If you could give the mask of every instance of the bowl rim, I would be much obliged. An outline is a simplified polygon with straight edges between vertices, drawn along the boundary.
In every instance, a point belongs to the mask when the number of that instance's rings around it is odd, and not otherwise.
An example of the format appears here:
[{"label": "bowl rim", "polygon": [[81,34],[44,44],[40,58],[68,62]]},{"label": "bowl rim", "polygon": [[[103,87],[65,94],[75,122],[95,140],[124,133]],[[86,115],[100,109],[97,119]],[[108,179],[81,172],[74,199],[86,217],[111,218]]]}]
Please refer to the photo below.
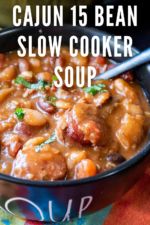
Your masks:
[{"label": "bowl rim", "polygon": [[[35,181],[19,178],[13,177],[13,176],[0,173],[0,180],[6,181],[9,182],[16,184],[27,186],[44,187],[61,187],[81,185],[84,184],[96,182],[110,177],[113,176],[118,175],[134,166],[137,164],[147,156],[150,152],[150,140],[149,138],[147,142],[144,146],[137,154],[130,159],[122,163],[116,167],[110,170],[101,173],[94,176],[77,180],[69,180],[49,181]],[[73,27],[69,24],[64,24],[64,29],[78,29],[78,31],[85,31],[85,33],[98,34],[98,33],[102,35],[109,35],[109,33],[97,29],[92,27],[84,27],[76,26],[75,28]],[[24,27],[20,26],[22,27],[14,27],[4,28],[4,29],[0,31],[0,39],[2,35],[12,34],[18,32],[22,30],[26,30],[30,29],[37,30],[44,29],[46,28],[42,26],[34,27]],[[132,50],[134,54],[138,54],[140,51],[136,48],[132,47]],[[123,40],[119,42],[123,45]],[[114,36],[113,33],[112,36]]]}]

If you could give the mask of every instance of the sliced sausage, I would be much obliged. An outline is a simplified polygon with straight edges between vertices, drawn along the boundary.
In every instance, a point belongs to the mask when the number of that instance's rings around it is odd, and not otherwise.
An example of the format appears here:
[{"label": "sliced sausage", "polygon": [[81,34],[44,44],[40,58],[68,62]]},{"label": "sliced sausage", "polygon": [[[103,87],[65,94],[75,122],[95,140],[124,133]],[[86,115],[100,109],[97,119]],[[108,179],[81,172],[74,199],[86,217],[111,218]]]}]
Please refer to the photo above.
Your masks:
[{"label": "sliced sausage", "polygon": [[22,150],[18,152],[17,156],[13,164],[12,175],[16,177],[33,180],[47,180],[52,181],[61,179],[65,178],[67,170],[66,162],[64,157],[58,151],[47,144],[43,146],[39,152],[36,152],[36,146],[42,143],[45,140],[41,137],[37,137],[30,140],[30,142],[24,146]]},{"label": "sliced sausage", "polygon": [[[105,124],[104,123],[102,119],[97,116],[97,108],[92,105],[84,103],[76,103],[71,111],[67,111],[65,115],[65,120],[63,116],[62,120],[62,124],[61,127],[65,127],[65,131],[67,135],[68,136],[75,141],[83,145],[104,145],[107,141],[107,134],[106,136],[107,130],[107,125]],[[65,121],[66,118],[66,123]],[[60,128],[60,123],[59,126]]]}]

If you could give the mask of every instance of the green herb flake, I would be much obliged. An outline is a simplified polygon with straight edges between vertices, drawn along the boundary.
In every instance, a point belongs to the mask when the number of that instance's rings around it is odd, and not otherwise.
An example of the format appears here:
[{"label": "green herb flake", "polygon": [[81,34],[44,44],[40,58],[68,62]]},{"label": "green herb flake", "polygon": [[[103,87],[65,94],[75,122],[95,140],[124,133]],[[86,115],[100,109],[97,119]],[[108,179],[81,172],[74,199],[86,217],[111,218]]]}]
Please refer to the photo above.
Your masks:
[{"label": "green herb flake", "polygon": [[47,82],[43,80],[39,80],[37,83],[33,83],[33,84],[25,80],[23,77],[19,76],[15,79],[15,83],[18,84],[20,84],[29,89],[33,89],[36,90],[40,89],[41,90],[45,89],[46,86],[50,86],[51,85]]},{"label": "green herb flake", "polygon": [[48,84],[46,81],[40,80],[39,79],[38,83],[34,84],[31,84],[31,89],[35,89],[36,90],[40,89],[41,90],[45,89],[45,87],[49,85]]},{"label": "green herb flake", "polygon": [[26,88],[31,89],[31,83],[25,80],[23,77],[19,76],[15,79],[15,83],[18,84],[20,84],[26,87]]},{"label": "green herb flake", "polygon": [[52,83],[55,83],[53,82],[58,80],[58,79],[56,75],[53,75],[52,78]]},{"label": "green herb flake", "polygon": [[98,93],[102,93],[107,92],[106,87],[106,85],[104,84],[98,84],[96,85],[92,85],[91,87],[87,87],[83,89],[86,93],[92,94],[93,96],[97,94]]},{"label": "green herb flake", "polygon": [[25,113],[22,108],[16,108],[15,113],[15,114],[19,120],[22,120],[24,117]]},{"label": "green herb flake", "polygon": [[54,106],[56,106],[56,104],[57,98],[54,96],[49,96],[47,99],[48,103]]},{"label": "green herb flake", "polygon": [[35,152],[40,152],[43,147],[47,144],[50,144],[56,141],[56,133],[54,132],[50,137],[49,139],[48,139],[44,142],[37,146],[35,150],[37,151]]}]

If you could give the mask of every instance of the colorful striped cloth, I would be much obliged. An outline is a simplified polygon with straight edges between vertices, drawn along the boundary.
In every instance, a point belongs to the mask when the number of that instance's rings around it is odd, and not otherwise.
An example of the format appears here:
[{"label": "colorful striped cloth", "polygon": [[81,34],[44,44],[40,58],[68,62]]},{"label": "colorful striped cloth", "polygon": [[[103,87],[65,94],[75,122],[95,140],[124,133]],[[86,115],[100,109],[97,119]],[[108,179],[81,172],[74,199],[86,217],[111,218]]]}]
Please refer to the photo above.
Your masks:
[{"label": "colorful striped cloth", "polygon": [[[85,217],[79,220],[71,221],[73,222],[62,224],[65,225],[150,225],[150,169],[148,169],[145,173],[140,181],[118,202],[113,205],[108,207],[101,211],[91,215]],[[0,211],[0,225],[44,225],[43,223],[39,223],[27,221],[24,221],[20,219],[14,217],[2,211]],[[60,224],[55,224],[58,225]]]}]

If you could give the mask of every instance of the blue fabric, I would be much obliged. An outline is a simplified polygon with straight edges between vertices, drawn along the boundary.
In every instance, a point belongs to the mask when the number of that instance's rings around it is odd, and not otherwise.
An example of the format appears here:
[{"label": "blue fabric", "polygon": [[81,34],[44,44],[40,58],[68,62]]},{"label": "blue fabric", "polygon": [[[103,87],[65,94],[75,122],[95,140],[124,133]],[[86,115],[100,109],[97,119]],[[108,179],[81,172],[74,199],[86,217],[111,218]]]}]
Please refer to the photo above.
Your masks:
[{"label": "blue fabric", "polygon": [[[55,223],[55,225],[103,225],[105,219],[109,213],[111,208],[111,206],[108,207],[100,211],[93,214],[89,215],[77,220],[69,221],[71,222],[59,223]],[[23,225],[25,224],[25,220],[24,222],[21,220],[17,218],[16,218],[9,214],[5,212],[0,211],[0,225]],[[46,225],[48,225],[49,224],[45,224]]]}]

